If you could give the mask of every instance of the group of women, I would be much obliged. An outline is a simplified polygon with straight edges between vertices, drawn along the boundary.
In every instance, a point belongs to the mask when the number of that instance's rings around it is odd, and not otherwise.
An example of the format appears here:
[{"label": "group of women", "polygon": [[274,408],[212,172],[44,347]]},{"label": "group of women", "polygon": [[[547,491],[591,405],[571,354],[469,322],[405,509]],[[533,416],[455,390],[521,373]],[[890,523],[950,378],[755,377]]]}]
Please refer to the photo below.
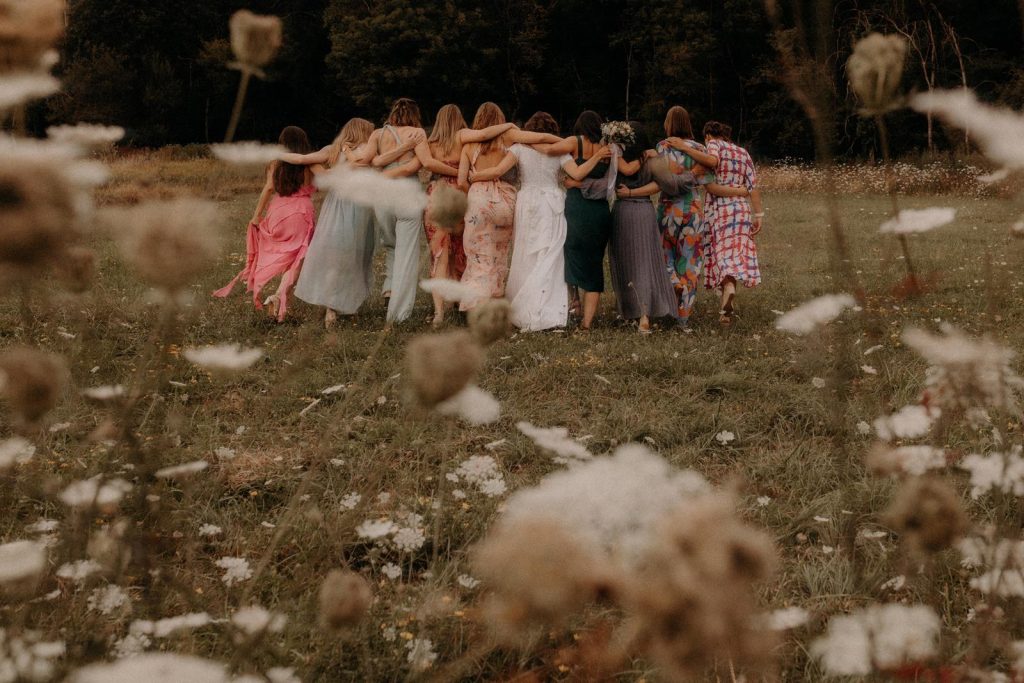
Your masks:
[{"label": "group of women", "polygon": [[[498,105],[481,104],[470,127],[455,104],[441,107],[428,137],[423,130],[417,105],[404,97],[395,102],[385,125],[377,130],[366,119],[350,119],[332,144],[314,152],[303,130],[288,126],[278,140],[289,151],[268,168],[266,183],[248,230],[246,268],[216,296],[226,296],[235,282],[244,279],[256,305],[283,321],[291,288],[300,299],[325,308],[325,325],[332,326],[339,315],[355,314],[372,291],[374,250],[384,249],[386,272],[383,288],[389,322],[405,321],[412,313],[420,277],[421,233],[429,246],[431,277],[458,280],[464,285],[459,309],[467,312],[489,298],[508,297],[514,325],[528,332],[563,327],[574,314],[585,331],[592,326],[605,285],[604,257],[607,251],[619,315],[649,334],[656,318],[684,328],[692,313],[702,270],[705,287],[720,291],[720,323],[730,325],[733,319],[737,284],[752,287],[761,282],[754,237],[762,227],[764,214],[751,155],[731,141],[730,128],[712,121],[703,128],[704,145],[696,140],[687,110],[672,106],[664,121],[665,138],[652,147],[639,124],[630,121],[620,145],[605,139],[599,114],[586,110],[577,119],[572,136],[560,138],[557,122],[548,113],[536,112],[521,129],[507,121]],[[426,193],[432,196],[445,184],[467,193],[464,221],[458,227],[434,224],[430,207],[422,215],[396,214],[372,197],[350,199],[329,193],[314,224],[312,176],[329,168],[376,168],[384,177],[410,180],[425,169],[432,175]],[[435,292],[432,324],[441,325],[446,317],[446,301]],[[279,273],[283,277],[275,292],[261,303],[261,288]]]}]

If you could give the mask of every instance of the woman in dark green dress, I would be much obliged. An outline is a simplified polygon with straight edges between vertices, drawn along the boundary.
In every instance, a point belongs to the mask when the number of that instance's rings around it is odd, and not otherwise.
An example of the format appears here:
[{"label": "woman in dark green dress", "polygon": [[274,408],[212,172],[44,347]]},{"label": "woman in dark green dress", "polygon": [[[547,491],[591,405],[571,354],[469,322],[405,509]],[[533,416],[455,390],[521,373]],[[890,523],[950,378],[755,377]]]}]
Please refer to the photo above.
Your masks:
[{"label": "woman in dark green dress", "polygon": [[[567,236],[564,249],[566,282],[580,291],[582,303],[582,329],[589,329],[596,314],[604,284],[604,255],[611,232],[611,215],[606,199],[586,199],[579,188],[569,188],[566,195],[565,210],[567,225]],[[595,111],[583,111],[576,122],[573,136],[552,147],[548,153],[565,153],[571,155],[577,165],[581,165],[601,150],[601,117]],[[600,161],[586,177],[592,179],[603,178],[609,170],[609,161]]]}]

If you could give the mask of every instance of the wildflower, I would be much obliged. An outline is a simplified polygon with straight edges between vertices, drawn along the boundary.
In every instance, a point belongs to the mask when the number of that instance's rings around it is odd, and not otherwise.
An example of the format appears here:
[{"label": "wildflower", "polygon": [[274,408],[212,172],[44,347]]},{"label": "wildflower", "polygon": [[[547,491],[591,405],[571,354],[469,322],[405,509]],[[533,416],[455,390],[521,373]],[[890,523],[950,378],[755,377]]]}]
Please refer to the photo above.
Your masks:
[{"label": "wildflower", "polygon": [[777,329],[799,335],[805,335],[811,333],[820,325],[830,322],[838,317],[845,309],[855,307],[857,303],[852,296],[844,294],[822,296],[806,302],[779,317],[775,324]]},{"label": "wildflower", "polygon": [[437,654],[434,650],[433,642],[428,639],[416,638],[405,644],[408,651],[407,660],[415,671],[423,671],[431,667],[437,658]]},{"label": "wildflower", "polygon": [[8,110],[38,99],[44,98],[57,93],[60,89],[60,82],[53,76],[43,71],[26,71],[22,72],[3,74],[0,78],[0,111]]},{"label": "wildflower", "polygon": [[969,583],[970,587],[986,595],[995,595],[1002,598],[1015,598],[1024,597],[1024,573],[1018,569],[996,569],[984,573],[977,577],[971,578]]},{"label": "wildflower", "polygon": [[122,252],[142,279],[149,285],[174,295],[192,284],[216,256],[219,244],[220,210],[215,202],[183,198],[163,201],[152,201],[130,208],[113,211],[109,214],[112,224],[116,227]]},{"label": "wildflower", "polygon": [[771,503],[772,499],[767,496],[759,496],[756,500],[759,507],[766,507]]},{"label": "wildflower", "polygon": [[535,443],[538,447],[556,453],[555,462],[559,464],[568,464],[580,461],[590,460],[593,456],[585,446],[569,437],[567,428],[558,427],[543,428],[535,426],[528,422],[523,421],[517,423],[517,429]]},{"label": "wildflower", "polygon": [[770,630],[779,631],[789,630],[797,628],[806,624],[810,618],[810,613],[805,609],[798,607],[790,607],[776,610],[766,615],[767,626]]},{"label": "wildflower", "polygon": [[345,629],[355,626],[364,618],[373,602],[373,594],[369,585],[363,577],[351,571],[335,569],[328,573],[321,585],[318,598],[320,621],[324,627],[333,630]]},{"label": "wildflower", "polygon": [[109,663],[97,663],[86,666],[75,671],[66,679],[68,683],[117,683],[131,681],[146,681],[146,683],[180,683],[185,680],[194,683],[229,683],[232,679],[224,665],[218,662],[189,655],[161,652],[154,652],[126,658]]},{"label": "wildflower", "polygon": [[437,294],[447,301],[453,301],[472,300],[479,297],[479,292],[469,284],[458,281],[445,278],[434,278],[421,281],[420,288],[429,293]]},{"label": "wildflower", "polygon": [[55,660],[66,655],[66,647],[64,641],[43,641],[41,633],[34,631],[24,630],[19,633],[0,630],[0,675],[4,681],[29,681],[33,683],[41,683],[52,680],[56,673]]},{"label": "wildflower", "polygon": [[30,589],[42,575],[46,568],[47,557],[46,548],[43,544],[36,541],[21,540],[0,544],[0,584],[6,592],[20,592],[25,589]]},{"label": "wildflower", "polygon": [[500,477],[494,477],[478,484],[480,492],[489,497],[495,497],[503,495],[507,490],[506,482]]},{"label": "wildflower", "polygon": [[924,209],[905,209],[900,211],[896,218],[883,223],[880,229],[881,233],[901,234],[920,233],[929,231],[955,221],[956,209],[952,208],[929,207]]},{"label": "wildflower", "polygon": [[36,449],[35,446],[25,439],[20,437],[13,437],[0,441],[0,471],[4,471],[16,465],[24,464],[28,462],[33,458]]},{"label": "wildflower", "polygon": [[73,581],[81,581],[93,574],[102,570],[102,566],[93,560],[88,559],[62,564],[55,573],[57,577]]},{"label": "wildflower", "polygon": [[890,526],[902,535],[912,549],[933,553],[949,547],[967,528],[966,516],[956,492],[942,480],[932,477],[918,477],[910,480],[898,491],[885,514],[885,518]]},{"label": "wildflower", "polygon": [[460,477],[470,483],[477,484],[501,474],[496,460],[492,456],[486,455],[480,456],[473,456],[463,461],[455,471],[455,477],[454,481],[458,481]]},{"label": "wildflower", "polygon": [[272,683],[302,683],[301,679],[296,675],[293,668],[287,667],[272,667],[265,672],[266,678]]},{"label": "wildflower", "polygon": [[986,156],[1007,169],[1024,169],[1024,116],[1012,109],[995,107],[981,103],[973,92],[967,89],[952,90],[933,90],[917,94],[910,99],[910,106],[921,113],[930,112],[953,126],[970,131],[972,141],[980,147]]},{"label": "wildflower", "polygon": [[970,473],[971,497],[975,499],[992,490],[1000,491],[1018,496],[1024,496],[1024,460],[1020,446],[1015,446],[1009,453],[991,453],[987,455],[971,454],[963,458],[959,464],[960,468]]},{"label": "wildflower", "polygon": [[170,479],[172,478],[179,479],[184,478],[204,470],[208,468],[209,464],[206,460],[198,460],[179,465],[162,468],[156,471],[154,476],[158,478]]},{"label": "wildflower", "polygon": [[137,635],[143,634],[150,635],[160,639],[167,638],[175,634],[208,625],[214,621],[209,614],[202,612],[190,613],[177,616],[160,619],[156,621],[147,621],[139,620],[132,622],[129,628],[130,632]]},{"label": "wildflower", "polygon": [[396,531],[392,537],[392,541],[399,550],[405,552],[412,552],[421,548],[425,542],[426,538],[424,533],[421,529],[408,527],[401,527]]},{"label": "wildflower", "polygon": [[362,497],[359,493],[353,492],[344,496],[339,502],[340,507],[345,510],[352,510],[358,505]]},{"label": "wildflower", "polygon": [[248,635],[254,635],[265,632],[274,633],[280,632],[284,627],[287,619],[285,615],[273,613],[258,605],[238,609],[231,617],[232,624]]},{"label": "wildflower", "polygon": [[811,381],[812,386],[817,389],[824,389],[827,383],[823,378],[817,377],[813,377]]},{"label": "wildflower", "polygon": [[19,423],[26,426],[37,424],[56,404],[63,389],[68,372],[63,357],[28,347],[15,347],[7,350],[0,354],[0,394],[16,417]]},{"label": "wildflower", "polygon": [[198,535],[211,537],[221,535],[223,532],[222,528],[216,525],[210,524],[202,524],[198,530]]},{"label": "wildflower", "polygon": [[1,0],[0,5],[0,72],[25,69],[37,69],[47,53],[63,33],[65,21],[65,3],[61,0]]},{"label": "wildflower", "polygon": [[473,307],[469,314],[468,321],[470,330],[477,342],[485,348],[502,339],[506,338],[512,329],[510,303],[504,299],[489,299]]},{"label": "wildflower", "polygon": [[469,333],[464,331],[457,331],[442,334],[424,335],[415,338],[408,344],[405,357],[405,376],[412,399],[421,406],[430,408],[453,397],[465,388],[476,376],[483,363],[483,354]]},{"label": "wildflower", "polygon": [[878,374],[878,370],[874,367],[866,364],[860,367],[861,371],[867,375],[871,375],[874,376]]},{"label": "wildflower", "polygon": [[242,348],[240,344],[232,344],[210,345],[185,349],[183,355],[189,361],[198,366],[208,370],[229,372],[243,370],[251,366],[263,356],[263,350],[256,348]]},{"label": "wildflower", "polygon": [[825,635],[815,640],[811,646],[811,654],[820,660],[827,673],[833,676],[868,676],[876,665],[880,671],[893,671],[905,664],[922,663],[936,655],[940,624],[939,618],[931,608],[923,605],[881,604],[868,607],[852,614],[832,617],[829,621]]},{"label": "wildflower", "polygon": [[126,494],[131,491],[132,485],[123,479],[119,478],[104,479],[102,475],[97,475],[89,479],[77,481],[68,486],[59,496],[62,502],[73,508],[88,508],[94,506],[98,507],[101,511],[111,512],[115,509]]},{"label": "wildflower", "polygon": [[497,421],[500,417],[500,404],[490,393],[470,384],[454,396],[436,405],[435,409],[439,414],[457,416],[472,425],[486,425]]},{"label": "wildflower", "polygon": [[403,217],[411,218],[422,215],[427,203],[427,197],[418,181],[410,178],[394,179],[366,169],[351,169],[344,166],[339,166],[318,176],[315,181],[318,187],[332,193],[338,198],[348,200],[360,205],[368,206]]},{"label": "wildflower", "polygon": [[257,142],[240,142],[225,144],[214,144],[210,146],[211,151],[215,157],[230,164],[241,165],[247,165],[263,167],[279,159],[281,155],[287,151],[283,146],[262,144]]},{"label": "wildflower", "polygon": [[382,572],[388,579],[393,580],[400,578],[402,574],[401,568],[397,565],[393,563],[388,563],[382,567]]},{"label": "wildflower", "polygon": [[545,476],[536,486],[518,489],[507,500],[499,523],[517,523],[535,519],[556,520],[572,531],[578,542],[590,548],[593,553],[607,556],[608,560],[631,565],[636,563],[652,539],[651,535],[664,514],[692,496],[706,492],[709,488],[705,478],[691,470],[678,470],[643,445],[631,444],[619,447],[611,456],[601,456]]},{"label": "wildflower", "polygon": [[129,602],[129,595],[123,588],[117,585],[112,584],[94,589],[90,595],[87,602],[88,609],[99,612],[104,615],[108,615],[112,613],[125,605]]},{"label": "wildflower", "polygon": [[103,385],[82,390],[82,394],[88,398],[98,401],[110,401],[114,399],[122,397],[125,393],[124,387],[120,385]]},{"label": "wildflower", "polygon": [[229,21],[231,47],[237,62],[231,66],[262,77],[262,69],[273,60],[281,46],[283,29],[280,17],[257,15],[244,9],[234,13]]},{"label": "wildflower", "polygon": [[65,125],[48,127],[46,131],[48,138],[60,143],[75,145],[89,149],[101,149],[109,147],[122,139],[125,135],[125,129],[118,126],[107,126],[95,124],[81,123],[74,125]]},{"label": "wildflower", "polygon": [[871,432],[871,426],[867,422],[862,420],[857,423],[856,428],[858,434],[862,436],[868,436]]},{"label": "wildflower", "polygon": [[907,475],[920,476],[933,469],[941,469],[947,464],[944,450],[925,445],[917,446],[906,446],[893,448],[883,443],[877,443],[871,448],[866,459],[867,468],[874,473],[881,475]]},{"label": "wildflower", "polygon": [[434,189],[429,198],[426,211],[428,221],[445,230],[453,231],[463,222],[468,206],[466,193],[445,183],[440,183]]},{"label": "wildflower", "polygon": [[863,114],[869,116],[882,114],[899,106],[898,93],[904,70],[907,50],[907,41],[901,36],[872,33],[856,43],[853,51],[847,62],[847,73],[851,88],[861,102]]},{"label": "wildflower", "polygon": [[228,587],[252,577],[253,573],[246,559],[238,557],[222,557],[213,564],[225,571],[221,579]]},{"label": "wildflower", "polygon": [[935,421],[941,414],[940,409],[919,405],[908,405],[891,415],[876,418],[873,425],[878,437],[884,441],[890,441],[897,438],[916,438],[927,434],[931,429]]},{"label": "wildflower", "polygon": [[358,537],[374,540],[395,533],[398,529],[397,525],[390,520],[384,519],[380,520],[367,520],[356,527],[356,533]]},{"label": "wildflower", "polygon": [[237,454],[235,450],[227,447],[219,447],[214,450],[215,456],[220,460],[230,460],[234,458]]},{"label": "wildflower", "polygon": [[934,335],[920,329],[910,328],[903,333],[903,341],[931,364],[926,381],[926,391],[929,402],[945,410],[954,409],[966,411],[971,408],[995,408],[1012,411],[1016,406],[1015,394],[1024,389],[1024,380],[1009,366],[1015,355],[1013,351],[989,339],[973,339],[954,328],[945,325],[941,335]]},{"label": "wildflower", "polygon": [[467,589],[471,590],[477,587],[480,583],[480,581],[467,574],[462,574],[457,577],[457,583],[461,586]]},{"label": "wildflower", "polygon": [[719,442],[722,445],[727,445],[735,440],[735,434],[730,431],[722,431],[715,436],[715,440]]}]

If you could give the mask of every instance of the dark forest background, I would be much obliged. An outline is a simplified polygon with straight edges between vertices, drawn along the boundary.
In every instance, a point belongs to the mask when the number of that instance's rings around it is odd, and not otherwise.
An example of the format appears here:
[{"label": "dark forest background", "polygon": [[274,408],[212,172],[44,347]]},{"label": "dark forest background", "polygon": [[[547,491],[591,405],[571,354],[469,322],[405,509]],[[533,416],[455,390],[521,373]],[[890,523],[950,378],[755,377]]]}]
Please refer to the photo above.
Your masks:
[{"label": "dark forest background", "polygon": [[[550,112],[567,127],[583,108],[592,108],[611,118],[633,117],[657,127],[667,106],[680,103],[690,109],[698,126],[711,117],[733,124],[739,138],[761,157],[810,157],[814,151],[802,114],[780,82],[774,34],[761,0],[178,0],[153,3],[136,0],[70,0],[68,32],[63,50],[64,92],[33,112],[35,125],[72,120],[125,125],[131,144],[151,146],[173,143],[212,142],[222,138],[240,74],[225,67],[231,59],[226,21],[240,7],[284,18],[285,43],[266,80],[254,82],[239,133],[241,139],[272,140],[284,124],[306,127],[316,144],[327,144],[347,118],[358,114],[380,123],[392,98],[402,95],[418,100],[428,124],[439,105],[455,101],[470,121],[479,102],[495,100],[512,120],[523,120],[539,108]],[[904,32],[912,41],[906,81],[911,88],[971,86],[986,100],[1024,106],[1024,68],[1018,0],[835,0],[829,39],[832,82],[836,100],[835,135],[842,156],[873,156],[874,130],[855,116],[856,104],[846,90],[841,70],[854,40],[872,30]],[[927,127],[920,116],[900,112],[892,120],[898,153],[930,148]],[[957,139],[936,129],[931,142],[934,150],[948,149]]]}]

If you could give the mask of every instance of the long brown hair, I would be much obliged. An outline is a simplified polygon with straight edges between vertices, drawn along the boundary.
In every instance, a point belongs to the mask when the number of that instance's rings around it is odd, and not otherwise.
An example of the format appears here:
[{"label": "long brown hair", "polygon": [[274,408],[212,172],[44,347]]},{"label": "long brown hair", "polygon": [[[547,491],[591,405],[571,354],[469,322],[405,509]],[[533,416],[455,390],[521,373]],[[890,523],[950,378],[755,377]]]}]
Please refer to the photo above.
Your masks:
[{"label": "long brown hair", "polygon": [[670,108],[667,113],[664,122],[664,131],[667,137],[679,137],[685,139],[694,139],[694,133],[691,118],[687,110],[681,106],[676,105]]},{"label": "long brown hair", "polygon": [[524,131],[547,133],[554,135],[559,135],[559,126],[556,120],[547,112],[538,111],[529,118],[523,127]]},{"label": "long brown hair", "polygon": [[400,126],[421,127],[421,117],[419,108],[414,100],[407,98],[398,98],[394,102],[390,113],[386,122],[393,126]]},{"label": "long brown hair", "polygon": [[[293,195],[301,189],[306,182],[307,167],[303,165],[296,165],[278,161],[275,166],[273,173],[273,187],[278,196],[285,197]],[[311,145],[305,130],[295,126],[288,126],[282,130],[278,142],[290,152],[300,154],[308,154],[311,150]]]},{"label": "long brown hair", "polygon": [[[504,114],[498,105],[492,102],[486,102],[481,104],[476,113],[473,121],[472,128],[476,130],[481,130],[494,125],[498,125],[506,123],[506,119]],[[481,153],[485,154],[491,151],[500,142],[500,137],[481,143]]]},{"label": "long brown hair", "polygon": [[362,118],[351,118],[343,127],[333,142],[328,154],[328,166],[335,167],[342,154],[342,147],[356,148],[366,142],[372,133],[374,128],[371,122]]},{"label": "long brown hair", "polygon": [[446,104],[438,111],[435,122],[428,139],[428,143],[439,147],[445,156],[451,155],[458,142],[458,133],[468,127],[460,108],[454,104]]}]

